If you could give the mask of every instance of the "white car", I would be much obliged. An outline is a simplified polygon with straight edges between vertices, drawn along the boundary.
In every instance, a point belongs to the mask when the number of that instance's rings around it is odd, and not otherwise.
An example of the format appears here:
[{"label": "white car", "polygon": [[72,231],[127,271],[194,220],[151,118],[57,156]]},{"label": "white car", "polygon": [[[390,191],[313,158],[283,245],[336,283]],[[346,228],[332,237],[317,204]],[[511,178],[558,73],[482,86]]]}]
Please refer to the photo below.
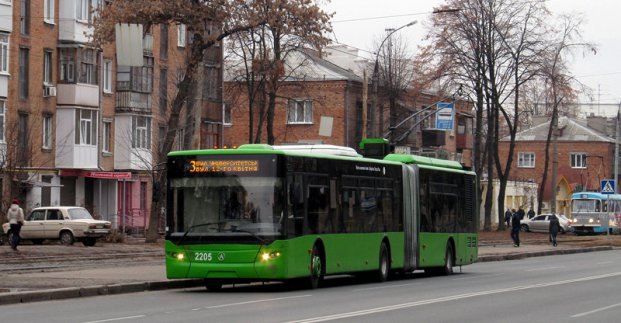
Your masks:
[{"label": "white car", "polygon": [[555,216],[559,219],[560,229],[560,233],[565,233],[571,231],[570,226],[570,220],[561,214],[540,214],[542,215],[537,215],[529,219],[525,219],[521,220],[521,231],[544,232],[546,233],[549,232],[549,226],[551,216]]},{"label": "white car", "polygon": [[[97,239],[102,237],[110,233],[111,223],[108,221],[95,220],[85,208],[81,207],[69,207],[58,206],[54,207],[41,207],[33,209],[26,218],[24,224],[21,229],[20,235],[21,239],[30,240],[35,244],[40,244],[47,239],[56,239],[66,245],[72,245],[76,240],[81,242],[86,246],[94,246]],[[12,234],[9,223],[5,223],[2,227],[4,232],[11,239]]]}]

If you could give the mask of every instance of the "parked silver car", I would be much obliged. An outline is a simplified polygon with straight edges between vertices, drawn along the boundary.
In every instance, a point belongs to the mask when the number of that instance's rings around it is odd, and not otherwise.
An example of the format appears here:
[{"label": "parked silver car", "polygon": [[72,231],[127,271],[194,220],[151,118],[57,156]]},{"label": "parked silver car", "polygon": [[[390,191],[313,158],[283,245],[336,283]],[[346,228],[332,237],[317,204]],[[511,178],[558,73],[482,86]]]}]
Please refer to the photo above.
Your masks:
[{"label": "parked silver car", "polygon": [[[47,239],[55,239],[66,245],[72,245],[76,240],[81,242],[86,246],[91,246],[95,245],[97,239],[109,234],[112,224],[108,221],[95,220],[85,208],[81,207],[75,207],[57,206],[55,207],[41,207],[33,209],[26,218],[24,224],[21,229],[20,238],[30,240],[35,244],[40,244]],[[2,227],[5,234],[9,235],[9,240],[12,234],[9,224],[5,223]]]},{"label": "parked silver car", "polygon": [[560,228],[561,233],[571,232],[570,224],[570,220],[561,214],[541,214],[529,219],[526,218],[520,221],[521,223],[521,231],[542,232],[549,232],[549,226],[550,220],[552,216],[556,216],[559,220]]}]

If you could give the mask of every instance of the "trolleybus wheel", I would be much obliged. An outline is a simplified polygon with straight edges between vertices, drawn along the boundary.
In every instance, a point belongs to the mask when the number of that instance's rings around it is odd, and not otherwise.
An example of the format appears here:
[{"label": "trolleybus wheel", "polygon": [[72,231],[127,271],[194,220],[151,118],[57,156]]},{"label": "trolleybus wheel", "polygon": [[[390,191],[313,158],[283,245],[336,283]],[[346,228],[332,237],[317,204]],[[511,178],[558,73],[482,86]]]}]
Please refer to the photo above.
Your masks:
[{"label": "trolleybus wheel", "polygon": [[318,288],[320,284],[323,279],[324,273],[322,258],[322,256],[317,245],[314,245],[311,252],[310,263],[310,289],[314,289]]},{"label": "trolleybus wheel", "polygon": [[223,285],[221,281],[217,280],[209,279],[205,279],[205,286],[208,291],[217,291],[221,290],[222,286]]},{"label": "trolleybus wheel", "polygon": [[387,281],[389,275],[390,269],[390,263],[388,254],[388,250],[385,243],[382,243],[380,248],[379,263],[379,268],[377,272],[377,279],[379,282],[383,282]]},{"label": "trolleybus wheel", "polygon": [[442,273],[445,275],[449,275],[453,274],[453,264],[454,266],[453,259],[453,248],[451,243],[449,242],[447,245],[445,256],[445,265],[444,265]]}]

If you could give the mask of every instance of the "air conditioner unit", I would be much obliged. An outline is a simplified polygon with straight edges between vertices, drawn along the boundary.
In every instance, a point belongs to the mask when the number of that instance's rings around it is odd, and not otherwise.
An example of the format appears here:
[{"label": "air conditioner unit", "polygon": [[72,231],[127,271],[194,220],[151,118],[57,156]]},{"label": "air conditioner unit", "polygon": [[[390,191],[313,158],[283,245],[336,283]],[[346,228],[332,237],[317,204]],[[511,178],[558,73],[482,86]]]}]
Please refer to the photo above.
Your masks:
[{"label": "air conditioner unit", "polygon": [[44,86],[44,91],[43,96],[46,97],[55,97],[56,95],[56,87],[52,86]]}]

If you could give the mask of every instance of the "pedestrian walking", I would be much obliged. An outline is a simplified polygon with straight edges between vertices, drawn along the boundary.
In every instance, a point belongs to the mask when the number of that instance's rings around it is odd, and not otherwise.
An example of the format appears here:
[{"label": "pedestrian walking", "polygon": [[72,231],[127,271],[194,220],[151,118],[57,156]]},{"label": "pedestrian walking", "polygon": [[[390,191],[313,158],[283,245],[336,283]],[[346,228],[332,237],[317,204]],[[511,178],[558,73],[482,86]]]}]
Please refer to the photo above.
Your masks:
[{"label": "pedestrian walking", "polygon": [[525,215],[525,211],[520,207],[517,212],[520,220],[523,220]]},{"label": "pedestrian walking", "polygon": [[560,224],[557,216],[555,215],[551,215],[550,217],[549,230],[550,237],[550,241],[555,248],[557,245],[557,237],[558,233],[560,230]]},{"label": "pedestrian walking", "polygon": [[527,216],[529,220],[530,219],[534,217],[535,215],[535,213],[533,209],[532,208],[527,212]]},{"label": "pedestrian walking", "polygon": [[511,219],[512,213],[510,209],[508,207],[504,215],[504,219],[507,228],[511,228]]},{"label": "pedestrian walking", "polygon": [[512,225],[511,230],[511,239],[512,237],[514,243],[514,247],[519,247],[520,245],[520,241],[519,237],[520,227],[521,226],[519,214],[514,210],[516,209],[512,209],[511,224]]},{"label": "pedestrian walking", "polygon": [[9,243],[13,250],[17,251],[17,247],[21,241],[20,234],[21,228],[24,223],[24,214],[22,209],[19,205],[19,200],[13,199],[12,203],[7,212],[7,219],[10,226],[10,230],[12,234]]}]

